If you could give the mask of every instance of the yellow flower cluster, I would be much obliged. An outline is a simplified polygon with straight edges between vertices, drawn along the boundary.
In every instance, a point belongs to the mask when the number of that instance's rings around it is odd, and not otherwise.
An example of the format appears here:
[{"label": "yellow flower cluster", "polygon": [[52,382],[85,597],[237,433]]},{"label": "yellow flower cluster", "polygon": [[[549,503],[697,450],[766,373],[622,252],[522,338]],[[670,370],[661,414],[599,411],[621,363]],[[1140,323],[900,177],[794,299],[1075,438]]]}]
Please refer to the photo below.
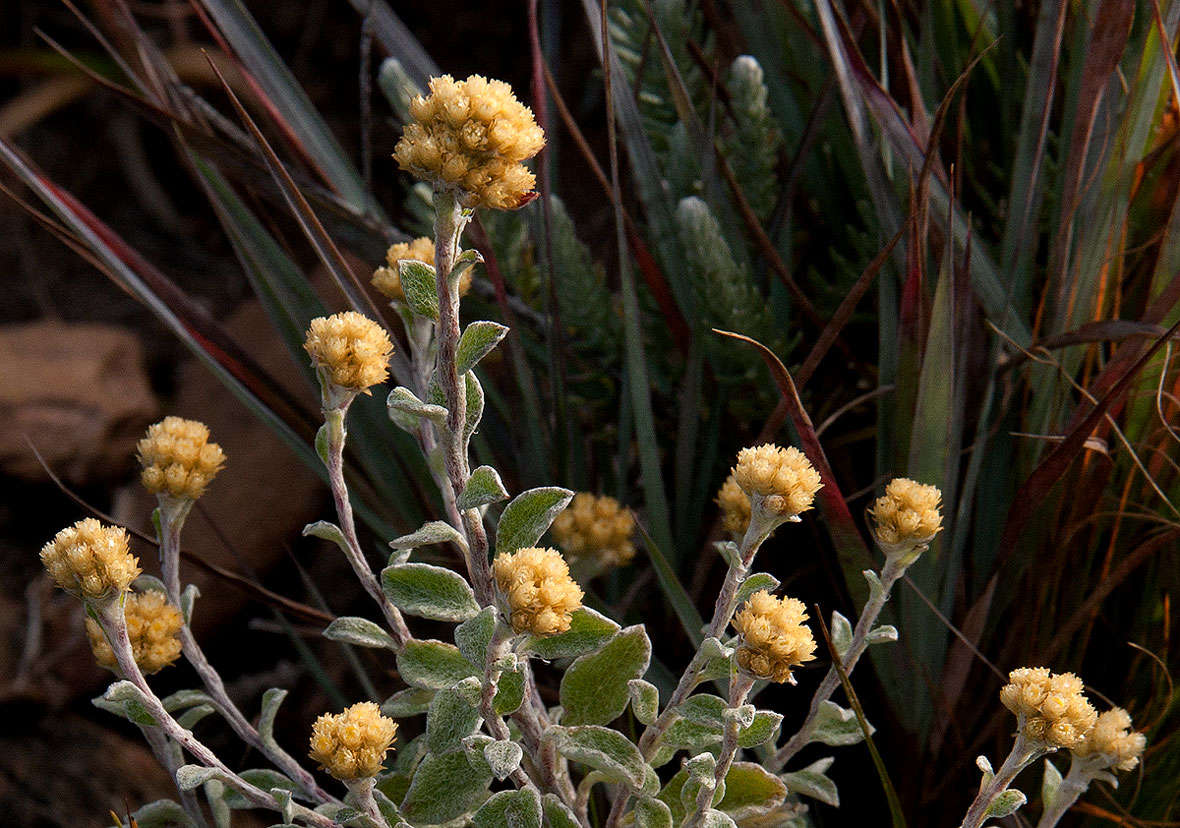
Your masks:
[{"label": "yellow flower cluster", "polygon": [[104,526],[95,518],[86,518],[62,530],[40,550],[40,558],[46,569],[60,588],[85,600],[97,600],[109,598],[122,593],[141,572],[137,559],[130,554],[127,533],[122,527]]},{"label": "yellow flower cluster", "polygon": [[1001,690],[1001,702],[1021,719],[1024,735],[1048,747],[1075,749],[1084,742],[1096,723],[1097,713],[1084,694],[1083,681],[1072,673],[1053,674],[1046,668],[1025,668],[1010,671],[1008,683]]},{"label": "yellow flower cluster", "polygon": [[393,347],[386,330],[376,322],[353,310],[313,319],[307,332],[304,346],[316,367],[324,372],[332,385],[355,391],[362,391],[373,385],[384,382],[388,375],[388,363]]},{"label": "yellow flower cluster", "polygon": [[493,563],[494,576],[508,606],[511,624],[515,632],[546,636],[568,631],[572,613],[582,606],[583,591],[570,575],[568,565],[559,552],[553,549],[529,547],[497,555]]},{"label": "yellow flower cluster", "polygon": [[635,525],[632,513],[621,506],[615,498],[607,496],[596,496],[590,493],[577,493],[567,508],[556,518],[551,528],[555,541],[570,559],[592,559],[608,566],[624,566],[634,557],[636,550],[632,540]]},{"label": "yellow flower cluster", "polygon": [[[435,243],[428,237],[420,237],[407,243],[393,244],[388,250],[386,256],[387,264],[376,269],[370,283],[383,295],[393,301],[402,302],[405,298],[400,278],[399,263],[404,260],[421,261],[434,267]],[[472,284],[472,270],[469,266],[461,273],[459,280],[459,295],[466,296]]]},{"label": "yellow flower cluster", "polygon": [[[140,593],[128,593],[123,601],[127,630],[135,661],[142,673],[150,675],[173,663],[180,655],[182,647],[179,635],[183,622],[180,612],[168,602],[164,594],[155,589]],[[91,618],[86,618],[86,630],[91,648],[98,665],[114,670],[117,666],[115,655],[100,625]]]},{"label": "yellow flower cluster", "polygon": [[210,431],[202,422],[170,416],[148,428],[146,436],[139,441],[137,447],[139,460],[142,466],[141,481],[148,491],[155,494],[164,493],[174,497],[195,500],[203,494],[207,485],[224,465],[225,455],[219,445],[208,441]]},{"label": "yellow flower cluster", "polygon": [[481,206],[505,210],[518,209],[534,197],[535,177],[520,163],[538,154],[545,144],[544,132],[536,123],[532,111],[517,100],[508,84],[476,75],[457,82],[449,75],[430,79],[430,95],[416,97],[409,106],[414,122],[407,125],[394,153],[400,167],[421,179],[461,191],[460,199],[466,208]]},{"label": "yellow flower cluster", "polygon": [[315,721],[310,742],[310,757],[321,765],[332,776],[343,781],[374,777],[381,771],[383,762],[396,736],[397,724],[381,714],[379,706],[371,701],[352,705],[339,714],[323,714]]},{"label": "yellow flower cluster", "polygon": [[739,452],[737,463],[731,472],[739,488],[750,498],[762,498],[762,508],[769,513],[784,518],[793,517],[811,507],[815,496],[822,485],[820,476],[806,456],[795,447],[781,448],[771,443],[743,449]]},{"label": "yellow flower cluster", "polygon": [[1130,730],[1132,722],[1130,715],[1123,708],[1114,708],[1099,715],[1093,728],[1085,740],[1072,750],[1075,755],[1083,757],[1101,755],[1109,762],[1109,766],[1122,771],[1133,770],[1137,765],[1146,745],[1146,738],[1144,734]]},{"label": "yellow flower cluster", "polygon": [[810,630],[804,622],[808,617],[803,603],[795,598],[785,597],[778,599],[765,590],[760,590],[752,594],[733,620],[733,625],[742,638],[737,653],[738,667],[753,676],[779,683],[794,682],[791,669],[813,659],[816,643]]},{"label": "yellow flower cluster", "polygon": [[897,478],[890,481],[883,496],[877,498],[870,510],[874,525],[874,533],[878,542],[887,552],[906,551],[928,544],[941,529],[942,516],[940,511],[941,491],[937,486],[922,484],[907,478]]},{"label": "yellow flower cluster", "polygon": [[715,501],[721,510],[722,516],[722,525],[725,532],[735,539],[740,539],[745,533],[749,525],[751,514],[751,503],[749,498],[738,484],[735,475],[731,473],[719,491]]}]

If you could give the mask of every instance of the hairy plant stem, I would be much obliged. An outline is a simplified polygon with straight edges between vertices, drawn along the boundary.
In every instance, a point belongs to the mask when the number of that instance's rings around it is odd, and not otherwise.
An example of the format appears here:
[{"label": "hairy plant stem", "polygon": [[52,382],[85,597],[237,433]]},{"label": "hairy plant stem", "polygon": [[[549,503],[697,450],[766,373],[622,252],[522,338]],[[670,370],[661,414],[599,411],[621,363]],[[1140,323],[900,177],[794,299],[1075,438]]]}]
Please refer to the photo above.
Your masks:
[{"label": "hairy plant stem", "polygon": [[[445,188],[436,188],[434,195],[435,221],[435,263],[439,316],[436,326],[436,350],[435,377],[443,393],[447,409],[445,427],[439,430],[446,480],[439,480],[449,521],[467,539],[466,566],[477,600],[481,606],[492,606],[495,600],[495,589],[490,563],[490,545],[480,509],[459,510],[457,500],[470,478],[467,438],[468,421],[466,379],[458,373],[457,351],[461,333],[459,313],[460,303],[458,274],[454,273],[461,246],[461,236],[472,214],[461,206],[455,193]],[[526,702],[514,716],[522,728],[526,740],[539,749],[542,734],[550,722],[532,675],[530,666],[526,661],[521,667],[525,684]],[[566,773],[564,759],[557,757],[551,762],[541,761],[544,785],[572,806],[575,796]],[[433,441],[424,437],[421,442],[428,459],[434,453]],[[487,722],[493,736],[497,738],[492,721],[504,722],[493,715]]]},{"label": "hairy plant stem", "polygon": [[[160,764],[166,769],[171,777],[175,780],[176,772],[183,763],[183,759],[177,746],[157,727],[141,725],[140,730]],[[183,809],[198,828],[207,828],[207,823],[199,801],[192,790],[181,790],[178,785],[177,789]],[[126,678],[119,672],[120,678]]]},{"label": "hairy plant stem", "polygon": [[[877,594],[870,596],[859,617],[848,649],[842,659],[842,668],[849,676],[868,645],[868,636],[890,596],[892,588],[905,572],[907,566],[894,557],[887,557],[880,575],[882,590]],[[833,664],[812,697],[807,716],[796,732],[774,755],[766,767],[773,772],[781,770],[789,760],[811,741],[818,713],[824,702],[828,701],[841,682],[837,669]]]},{"label": "hairy plant stem", "polygon": [[1037,823],[1037,828],[1054,828],[1065,814],[1088,788],[1096,773],[1108,768],[1096,767],[1091,761],[1072,756],[1069,770],[1059,785],[1051,802],[1046,805]]},{"label": "hairy plant stem", "polygon": [[1007,789],[1018,774],[1049,751],[1039,744],[1027,739],[1023,731],[1024,723],[1022,715],[1018,719],[1018,731],[1011,751],[993,777],[982,784],[979,792],[971,804],[959,828],[981,828],[987,817],[987,811],[995,797]]},{"label": "hairy plant stem", "polygon": [[[240,793],[255,806],[281,812],[283,807],[273,796],[243,779],[225,765],[213,752],[173,718],[148,684],[135,661],[127,629],[121,598],[91,607],[111,646],[121,673],[142,694],[141,699],[146,711],[155,721],[160,731],[190,754],[200,765],[218,770],[224,783]],[[317,828],[340,828],[338,823],[301,805],[295,804],[295,817]]]},{"label": "hairy plant stem", "polygon": [[[337,801],[317,784],[313,776],[292,757],[275,744],[268,745],[230,697],[220,675],[210,662],[193,634],[186,617],[180,631],[183,654],[199,676],[204,686],[220,712],[239,738],[258,751],[300,786],[307,795],[318,802]],[[181,584],[179,570],[181,530],[193,503],[191,499],[160,495],[159,500],[158,525],[162,572],[168,599],[175,607],[181,607]]]},{"label": "hairy plant stem", "polygon": [[[712,805],[716,792],[723,783],[736,755],[738,744],[739,723],[736,716],[726,717],[722,747],[716,762],[712,787],[702,785],[696,799],[696,809],[684,824],[685,828],[697,828]],[[743,705],[754,684],[754,678],[742,672],[738,672],[731,680],[728,703],[730,711],[735,710]]]},{"label": "hairy plant stem", "polygon": [[[768,519],[755,510],[748,528],[739,547],[737,556],[729,562],[729,567],[715,603],[714,612],[704,637],[720,639],[736,611],[738,589],[748,575],[757,551],[781,519]],[[701,673],[707,661],[699,646],[664,708],[654,723],[646,727],[639,740],[638,747],[645,760],[650,760],[662,736],[675,720],[677,707],[684,702],[701,681]],[[628,791],[620,786],[615,789],[610,813],[606,822],[606,828],[615,828],[622,823]]]},{"label": "hairy plant stem", "polygon": [[360,547],[356,531],[355,521],[343,472],[343,454],[347,433],[345,420],[351,398],[331,406],[330,396],[326,393],[323,414],[325,421],[326,450],[325,464],[342,534],[345,542],[343,550],[353,570],[365,590],[380,608],[390,629],[396,647],[399,651],[412,636],[400,612],[385,595]]},{"label": "hairy plant stem", "polygon": [[358,779],[350,780],[345,782],[359,809],[364,813],[380,828],[388,828],[389,824],[380,810],[373,793],[375,781],[372,776]]},{"label": "hairy plant stem", "polygon": [[[508,727],[504,720],[494,709],[494,702],[502,670],[495,665],[509,650],[509,639],[504,635],[498,625],[487,651],[480,701],[480,713],[492,737],[498,741],[511,741],[511,735]],[[509,776],[518,788],[531,788],[537,791],[537,786],[519,766]]]}]

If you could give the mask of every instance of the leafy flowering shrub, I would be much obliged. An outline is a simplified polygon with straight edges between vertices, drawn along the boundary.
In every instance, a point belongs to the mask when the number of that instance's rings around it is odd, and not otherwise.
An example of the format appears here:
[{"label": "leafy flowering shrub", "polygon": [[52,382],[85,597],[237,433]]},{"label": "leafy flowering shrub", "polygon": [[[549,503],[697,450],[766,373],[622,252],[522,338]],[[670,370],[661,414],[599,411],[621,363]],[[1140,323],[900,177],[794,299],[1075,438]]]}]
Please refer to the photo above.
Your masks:
[{"label": "leafy flowering shrub", "polygon": [[[889,483],[869,514],[884,564],[863,572],[869,590],[856,622],[832,612],[829,656],[818,648],[803,600],[775,595],[778,580],[754,567],[766,538],[805,519],[825,482],[819,466],[798,447],[767,444],[742,449],[717,499],[730,540],[716,545],[727,566],[709,621],[696,633],[692,657],[660,691],[651,668],[652,644],[642,624],[625,628],[595,610],[560,551],[539,545],[548,530],[572,558],[619,566],[634,556],[635,518],[615,501],[550,485],[510,494],[494,467],[472,465],[470,442],[484,415],[485,395],[476,369],[509,331],[488,319],[460,325],[459,304],[480,255],[462,245],[474,208],[513,209],[533,198],[533,175],[522,165],[544,146],[544,134],[505,84],[473,76],[464,82],[439,77],[408,107],[413,117],[396,151],[397,162],[433,188],[434,236],[392,248],[373,280],[404,327],[407,350],[392,367],[393,340],[380,322],[353,310],[311,320],[304,345],[320,384],[323,422],[313,444],[332,490],[337,519],[310,524],[304,532],[332,543],[347,561],[382,619],[338,617],[323,631],[329,639],[382,651],[403,684],[380,705],[367,700],[316,720],[309,735],[310,758],[337,781],[324,786],[274,739],[275,714],[285,692],[267,691],[258,719],[241,712],[187,625],[197,594],[180,581],[180,537],[189,509],[226,460],[202,424],[171,417],[151,428],[139,447],[145,486],[158,496],[157,522],[163,577],[128,593],[140,571],[122,530],[85,519],[48,542],[40,556],[57,584],[85,602],[96,658],[119,676],[97,703],[135,723],[176,780],[178,801],[149,805],[135,817],[142,828],[161,824],[230,825],[233,808],[265,809],[282,825],[394,827],[448,825],[558,827],[808,825],[806,798],[838,805],[836,786],[825,774],[831,758],[788,770],[804,746],[855,744],[870,730],[860,713],[831,700],[870,645],[897,640],[897,628],[876,623],[894,588],[942,527],[940,490],[902,477]],[[1068,777],[1046,769],[1049,797],[1041,826],[1051,826],[1092,780],[1134,767],[1145,744],[1121,709],[1097,716],[1078,677],[1038,668],[1013,671],[1000,697],[1019,722],[1014,748],[997,772],[980,756],[984,781],[961,826],[971,828],[1017,810],[1025,797],[1010,784],[1033,761],[1060,749],[1074,752]],[[394,554],[375,573],[360,545],[344,470],[348,411],[393,373],[396,384],[385,401],[391,424],[414,438],[439,489],[445,515],[389,542]],[[813,661],[830,662],[811,698],[797,699],[803,722],[783,739],[783,713],[758,706],[762,682],[794,683],[793,669]],[[269,766],[235,771],[192,733],[193,720],[216,712]],[[201,678],[204,687],[160,699],[145,678],[181,653]],[[462,571],[424,562],[419,549],[446,544],[462,556]],[[561,673],[555,705],[538,690],[534,667],[544,661]],[[390,754],[401,720],[425,717],[421,733]],[[418,637],[407,618],[449,625],[448,640]]]}]

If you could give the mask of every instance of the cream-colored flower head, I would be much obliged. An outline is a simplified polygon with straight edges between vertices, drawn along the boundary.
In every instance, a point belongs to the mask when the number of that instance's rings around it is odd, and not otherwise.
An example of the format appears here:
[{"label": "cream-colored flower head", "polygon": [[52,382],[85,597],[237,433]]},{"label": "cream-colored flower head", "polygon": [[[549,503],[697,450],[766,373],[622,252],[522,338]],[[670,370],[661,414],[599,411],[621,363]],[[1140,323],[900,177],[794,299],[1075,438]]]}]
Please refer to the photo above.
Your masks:
[{"label": "cream-colored flower head", "polygon": [[535,156],[545,145],[544,131],[536,124],[532,111],[517,100],[508,84],[476,75],[458,82],[448,75],[430,79],[430,95],[417,97],[410,103],[410,112],[415,121],[407,125],[393,153],[400,167],[423,180],[458,191],[464,206],[510,210],[519,208],[534,198],[535,177],[520,163]]},{"label": "cream-colored flower head", "polygon": [[121,527],[104,526],[95,518],[86,518],[62,530],[40,550],[40,558],[46,569],[60,588],[84,600],[99,600],[110,599],[124,592],[141,572],[137,558],[130,554],[127,531]]},{"label": "cream-colored flower head", "polygon": [[332,385],[355,392],[364,391],[371,386],[384,382],[388,375],[388,365],[393,346],[387,333],[381,325],[357,312],[349,311],[317,318],[311,321],[304,345],[314,364]]},{"label": "cream-colored flower head", "polygon": [[789,519],[812,507],[815,495],[822,486],[820,476],[806,456],[794,447],[782,448],[771,443],[742,449],[732,470],[733,477],[739,488],[768,514],[784,519]]},{"label": "cream-colored flower head", "polygon": [[753,593],[736,615],[732,623],[742,639],[737,651],[738,666],[745,672],[756,677],[779,683],[795,683],[791,669],[814,659],[816,643],[810,630],[805,623],[808,617],[803,602],[791,597],[776,598],[764,589]]},{"label": "cream-colored flower head", "polygon": [[742,539],[749,525],[751,514],[751,505],[750,498],[737,483],[735,475],[731,473],[719,491],[715,500],[722,512],[722,525],[725,532],[735,539]]},{"label": "cream-colored flower head", "polygon": [[[141,593],[130,592],[125,596],[123,607],[127,629],[135,661],[142,673],[150,675],[173,663],[180,655],[182,647],[179,635],[183,624],[181,613],[168,602],[163,593],[157,590],[149,590]],[[98,664],[112,670],[116,669],[117,663],[114,653],[100,625],[90,617],[85,622],[90,646]]]},{"label": "cream-colored flower head", "polygon": [[1097,713],[1084,694],[1083,681],[1072,673],[1053,674],[1046,668],[1020,668],[1009,672],[1009,682],[1001,690],[1001,702],[1019,718],[1025,736],[1052,749],[1060,748],[1075,749],[1085,741],[1097,721]]},{"label": "cream-colored flower head", "polygon": [[876,499],[869,511],[872,518],[874,535],[878,543],[887,554],[905,554],[926,546],[941,529],[942,516],[940,511],[941,491],[937,486],[922,484],[907,478],[895,478],[889,482],[884,495]]},{"label": "cream-colored flower head", "polygon": [[[399,263],[404,260],[420,261],[433,266],[435,250],[433,241],[427,237],[421,237],[406,243],[393,244],[388,250],[386,256],[387,264],[376,269],[371,281],[372,285],[388,299],[401,303],[405,298],[400,277]],[[461,273],[459,281],[459,294],[464,297],[470,289],[472,282],[472,268],[468,267]]]},{"label": "cream-colored flower head", "polygon": [[567,557],[572,561],[580,559],[594,562],[609,567],[626,565],[634,557],[636,550],[632,541],[635,525],[632,513],[621,506],[615,498],[587,493],[577,493],[567,508],[556,518],[551,528],[554,539]]},{"label": "cream-colored flower head", "polygon": [[1099,715],[1093,728],[1085,740],[1072,750],[1074,754],[1081,757],[1101,757],[1105,766],[1122,771],[1133,770],[1138,764],[1146,745],[1146,736],[1142,733],[1131,730],[1132,720],[1127,711],[1121,708],[1114,708]]},{"label": "cream-colored flower head", "polygon": [[142,467],[141,480],[146,489],[153,494],[163,493],[174,497],[195,500],[203,494],[207,485],[225,464],[225,455],[219,445],[209,441],[209,430],[202,422],[170,416],[148,428],[146,436],[139,441],[137,447],[139,461]]},{"label": "cream-colored flower head", "polygon": [[310,757],[321,765],[332,776],[343,781],[375,777],[382,769],[382,764],[396,736],[397,723],[381,714],[379,706],[371,701],[352,705],[339,714],[323,714],[315,721],[310,742]]},{"label": "cream-colored flower head", "polygon": [[513,553],[498,553],[493,563],[494,576],[507,605],[511,624],[515,632],[547,636],[567,631],[570,627],[572,613],[582,606],[583,591],[571,577],[568,565],[559,552],[553,548],[521,548]]}]

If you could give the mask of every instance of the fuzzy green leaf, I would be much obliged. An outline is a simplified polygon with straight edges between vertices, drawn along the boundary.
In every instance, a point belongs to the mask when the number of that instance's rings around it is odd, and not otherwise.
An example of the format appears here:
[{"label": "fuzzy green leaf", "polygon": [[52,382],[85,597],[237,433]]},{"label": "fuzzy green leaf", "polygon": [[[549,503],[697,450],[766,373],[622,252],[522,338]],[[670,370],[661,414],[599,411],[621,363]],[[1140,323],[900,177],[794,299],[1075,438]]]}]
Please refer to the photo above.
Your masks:
[{"label": "fuzzy green leaf", "polygon": [[456,627],[455,632],[455,641],[461,653],[473,667],[482,671],[487,660],[487,651],[495,631],[497,613],[495,607],[486,607],[477,614]]},{"label": "fuzzy green leaf", "polygon": [[763,710],[757,710],[752,722],[739,730],[738,739],[739,747],[748,749],[777,739],[781,726],[783,715],[773,711]]},{"label": "fuzzy green leaf", "polygon": [[211,780],[224,778],[224,774],[217,769],[193,764],[186,764],[178,768],[175,775],[176,783],[180,790],[191,790],[202,785]]},{"label": "fuzzy green leaf", "polygon": [[811,798],[834,807],[839,807],[839,796],[835,784],[825,775],[827,770],[835,760],[831,757],[826,757],[799,771],[783,774],[780,778],[791,792]]},{"label": "fuzzy green leaf", "polygon": [[422,563],[406,563],[386,567],[381,573],[381,583],[384,593],[394,605],[407,614],[441,621],[460,622],[474,617],[480,610],[472,589],[464,578],[452,570]]},{"label": "fuzzy green leaf", "polygon": [[469,324],[462,334],[456,351],[456,366],[459,373],[463,374],[471,370],[505,337],[509,330],[506,326],[490,321],[476,321]]},{"label": "fuzzy green leaf", "polygon": [[636,828],[673,828],[673,818],[671,810],[668,805],[658,799],[642,796],[637,798],[634,807],[635,822]]},{"label": "fuzzy green leaf", "polygon": [[761,590],[773,592],[780,586],[780,581],[768,573],[754,573],[743,580],[737,591],[737,598],[738,606],[747,601],[754,592]]},{"label": "fuzzy green leaf", "polygon": [[484,762],[474,764],[469,762],[466,754],[462,749],[442,754],[427,754],[416,770],[401,807],[402,817],[414,824],[431,825],[450,822],[474,811],[484,801],[492,776]]},{"label": "fuzzy green leaf", "polygon": [[561,681],[559,697],[565,712],[563,721],[568,725],[607,724],[623,713],[629,700],[628,680],[642,678],[651,662],[651,644],[642,626],[633,626],[623,630],[597,652],[579,657],[567,670]]},{"label": "fuzzy green leaf", "polygon": [[750,762],[733,762],[725,778],[725,792],[716,807],[735,821],[739,821],[769,812],[783,802],[787,793],[787,787],[783,781],[757,764]]},{"label": "fuzzy green leaf", "polygon": [[493,700],[493,710],[500,715],[508,715],[515,712],[523,704],[524,690],[523,675],[519,672],[503,672],[500,677],[497,688],[497,693]]},{"label": "fuzzy green leaf", "polygon": [[853,629],[848,619],[843,614],[833,610],[831,618],[831,636],[832,644],[841,661],[851,645],[853,634]]},{"label": "fuzzy green leaf", "polygon": [[263,695],[258,727],[258,731],[263,744],[274,749],[278,749],[277,743],[274,738],[274,725],[279,708],[289,691],[279,688],[269,688]]},{"label": "fuzzy green leaf", "polygon": [[546,660],[576,657],[595,651],[612,638],[620,628],[614,621],[591,609],[584,607],[572,613],[570,629],[563,633],[546,637],[528,636],[524,638],[518,649],[519,653]]},{"label": "fuzzy green leaf", "polygon": [[580,824],[575,814],[555,795],[551,793],[546,793],[543,798],[543,804],[544,816],[550,828],[580,828]]},{"label": "fuzzy green leaf", "polygon": [[515,742],[505,740],[492,742],[483,747],[483,754],[494,776],[500,780],[504,780],[519,767],[523,754],[521,746]]},{"label": "fuzzy green leaf", "polygon": [[985,812],[985,817],[995,818],[997,819],[1009,816],[1014,813],[1026,803],[1027,799],[1024,793],[1015,789],[1008,789],[997,794],[990,802]]},{"label": "fuzzy green leaf", "polygon": [[[243,770],[239,775],[246,781],[264,791],[269,791],[276,788],[291,792],[299,789],[294,782],[278,771],[267,768]],[[235,789],[227,787],[223,798],[226,804],[232,809],[242,809],[254,807],[254,804],[247,799]]]},{"label": "fuzzy green leaf", "polygon": [[478,729],[481,721],[479,713],[471,704],[462,691],[449,687],[436,693],[429,706],[426,723],[427,750],[435,754],[444,753],[461,747],[463,739],[474,734]]},{"label": "fuzzy green leaf", "polygon": [[399,275],[406,303],[415,314],[434,320],[439,319],[439,304],[434,267],[424,262],[411,259],[403,259],[398,262]]},{"label": "fuzzy green leaf", "polygon": [[632,711],[638,721],[645,725],[652,725],[658,716],[659,706],[659,692],[655,685],[642,679],[630,679],[628,683],[628,690],[630,695]]},{"label": "fuzzy green leaf", "polygon": [[583,764],[602,773],[612,781],[629,785],[637,789],[642,788],[649,768],[636,746],[620,733],[608,728],[592,725],[571,727],[552,726],[546,731],[544,738],[553,740],[558,751],[569,759]]},{"label": "fuzzy green leaf", "polygon": [[540,797],[535,790],[526,788],[520,790],[502,791],[495,794],[476,812],[471,823],[474,828],[542,828],[542,813]]},{"label": "fuzzy green leaf", "polygon": [[377,624],[364,618],[346,616],[337,618],[330,623],[323,631],[323,635],[330,640],[366,647],[395,649],[396,645],[391,636]]},{"label": "fuzzy green leaf", "polygon": [[150,710],[149,701],[143,691],[129,681],[121,680],[111,684],[101,698],[105,701],[104,708],[123,716],[133,723],[145,726],[155,726],[160,724]]},{"label": "fuzzy green leaf", "polygon": [[340,528],[334,524],[328,521],[319,521],[306,525],[302,531],[302,537],[313,536],[333,543],[342,549],[347,549],[347,543]]},{"label": "fuzzy green leaf", "polygon": [[407,718],[419,715],[426,712],[434,695],[434,691],[416,687],[410,687],[395,693],[384,701],[380,707],[383,714],[392,718]]},{"label": "fuzzy green leaf", "polygon": [[473,372],[468,372],[462,376],[465,382],[466,404],[466,420],[463,432],[464,446],[466,446],[477,429],[482,419],[485,405],[485,394],[481,384]]},{"label": "fuzzy green leaf", "polygon": [[408,431],[413,431],[419,424],[421,419],[425,418],[436,424],[444,424],[447,414],[447,410],[444,406],[426,403],[420,400],[407,388],[399,386],[392,390],[387,399],[387,412],[390,418],[400,427]]},{"label": "fuzzy green leaf", "polygon": [[484,465],[476,468],[471,474],[462,492],[457,499],[457,505],[459,509],[476,508],[507,499],[509,495],[503,484],[497,471],[490,466]]},{"label": "fuzzy green leaf", "polygon": [[177,723],[184,729],[188,730],[192,730],[197,723],[209,715],[216,712],[215,708],[211,705],[198,705],[198,706],[190,708],[176,718]]},{"label": "fuzzy green leaf", "polygon": [[506,506],[497,526],[496,554],[512,553],[519,549],[534,546],[549,528],[555,518],[568,505],[574,493],[561,487],[541,487],[522,492]]},{"label": "fuzzy green leaf", "polygon": [[402,678],[407,684],[426,689],[439,690],[452,687],[464,678],[476,675],[475,671],[454,645],[435,640],[410,640],[396,657],[397,667]]},{"label": "fuzzy green leaf", "polygon": [[392,549],[410,549],[422,546],[449,542],[456,543],[466,550],[466,543],[456,529],[444,521],[431,521],[422,525],[419,529],[412,533],[395,539],[388,544]]},{"label": "fuzzy green leaf", "polygon": [[813,730],[813,740],[832,746],[843,746],[856,744],[865,738],[854,711],[842,707],[830,701],[824,701],[817,713]]},{"label": "fuzzy green leaf", "polygon": [[1057,795],[1063,779],[1061,773],[1047,757],[1044,761],[1044,769],[1041,789],[1042,807],[1048,810],[1052,807]]}]

